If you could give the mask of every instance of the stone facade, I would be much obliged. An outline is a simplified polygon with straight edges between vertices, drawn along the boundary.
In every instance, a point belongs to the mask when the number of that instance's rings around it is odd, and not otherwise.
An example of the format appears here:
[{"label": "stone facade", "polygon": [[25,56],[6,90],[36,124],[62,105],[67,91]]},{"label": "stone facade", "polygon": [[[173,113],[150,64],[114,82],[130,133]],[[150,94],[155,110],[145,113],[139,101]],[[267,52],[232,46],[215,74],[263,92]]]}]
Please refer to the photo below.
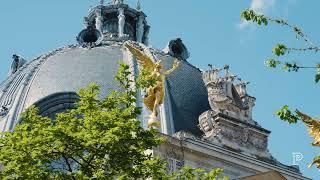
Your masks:
[{"label": "stone facade", "polygon": [[293,167],[284,165],[275,160],[269,160],[262,158],[257,158],[250,155],[246,155],[241,152],[230,149],[223,146],[204,139],[200,139],[182,131],[174,136],[162,135],[166,138],[166,142],[158,148],[154,150],[154,153],[167,160],[169,165],[170,170],[178,170],[182,165],[186,165],[209,170],[213,168],[224,168],[224,175],[230,176],[230,179],[237,179],[248,176],[258,174],[262,172],[276,171],[280,173],[289,180],[304,180],[309,178],[304,177]]}]

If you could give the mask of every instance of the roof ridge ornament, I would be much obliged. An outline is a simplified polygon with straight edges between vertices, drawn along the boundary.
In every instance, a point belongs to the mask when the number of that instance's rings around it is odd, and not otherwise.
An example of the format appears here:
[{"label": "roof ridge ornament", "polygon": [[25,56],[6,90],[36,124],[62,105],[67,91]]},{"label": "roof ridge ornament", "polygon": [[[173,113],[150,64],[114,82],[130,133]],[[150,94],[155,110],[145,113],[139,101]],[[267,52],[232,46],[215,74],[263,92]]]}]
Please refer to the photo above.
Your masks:
[{"label": "roof ridge ornament", "polygon": [[123,4],[123,0],[111,0],[110,3],[112,5],[114,5]]},{"label": "roof ridge ornament", "polygon": [[12,59],[11,67],[9,71],[8,76],[9,76],[16,73],[20,67],[21,67],[27,62],[23,57],[16,54],[13,54]]},{"label": "roof ridge ornament", "polygon": [[141,9],[141,1],[139,0],[137,0],[136,10],[140,11]]}]

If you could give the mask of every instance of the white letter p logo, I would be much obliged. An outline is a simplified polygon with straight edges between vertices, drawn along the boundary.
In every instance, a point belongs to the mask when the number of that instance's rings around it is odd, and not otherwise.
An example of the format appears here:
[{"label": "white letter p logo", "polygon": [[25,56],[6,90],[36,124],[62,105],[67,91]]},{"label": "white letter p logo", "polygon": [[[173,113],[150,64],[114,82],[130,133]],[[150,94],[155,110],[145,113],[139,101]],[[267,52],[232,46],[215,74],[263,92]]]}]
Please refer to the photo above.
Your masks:
[{"label": "white letter p logo", "polygon": [[293,154],[292,152],[293,158],[293,164],[291,165],[298,165],[297,162],[301,161],[303,158],[303,154],[302,154],[298,152],[294,152]]}]

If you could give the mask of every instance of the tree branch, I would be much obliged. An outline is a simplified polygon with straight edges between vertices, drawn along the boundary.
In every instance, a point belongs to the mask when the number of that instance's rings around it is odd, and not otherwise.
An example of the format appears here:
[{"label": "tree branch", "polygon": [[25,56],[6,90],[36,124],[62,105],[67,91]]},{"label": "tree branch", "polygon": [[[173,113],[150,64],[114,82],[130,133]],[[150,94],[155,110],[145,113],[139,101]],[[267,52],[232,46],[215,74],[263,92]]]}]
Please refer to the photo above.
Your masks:
[{"label": "tree branch", "polygon": [[[63,154],[62,155],[62,156],[64,159],[68,167],[68,171],[72,173],[73,173],[73,171],[71,166],[69,162],[67,157]],[[76,180],[75,177],[72,176],[72,179],[75,180]]]},{"label": "tree branch", "polygon": [[285,26],[286,26],[291,29],[292,29],[295,34],[300,37],[312,47],[316,47],[313,43],[302,30],[300,27],[289,24],[288,22],[282,19],[278,19],[267,17],[265,18],[270,22],[271,22]]},{"label": "tree branch", "polygon": [[302,52],[309,51],[313,51],[317,53],[319,50],[320,52],[320,48],[318,47],[309,47],[305,48],[287,48],[285,49],[289,52],[296,51],[304,51]]}]

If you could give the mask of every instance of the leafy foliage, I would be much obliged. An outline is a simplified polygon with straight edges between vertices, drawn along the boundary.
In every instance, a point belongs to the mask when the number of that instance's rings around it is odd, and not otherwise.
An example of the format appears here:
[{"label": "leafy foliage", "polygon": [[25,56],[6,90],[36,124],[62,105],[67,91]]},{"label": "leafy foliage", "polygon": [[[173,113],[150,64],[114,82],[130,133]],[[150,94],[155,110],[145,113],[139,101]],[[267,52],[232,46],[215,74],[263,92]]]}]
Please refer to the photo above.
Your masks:
[{"label": "leafy foliage", "polygon": [[[303,40],[304,44],[306,44],[305,47],[301,48],[296,48],[288,47],[285,45],[281,43],[275,45],[272,49],[273,54],[278,58],[287,54],[291,52],[303,52],[312,51],[316,53],[320,52],[320,47],[316,46],[308,37],[302,30],[300,27],[289,24],[286,20],[273,18],[258,13],[251,9],[246,9],[242,11],[240,15],[241,19],[248,21],[254,22],[259,25],[264,24],[264,25],[268,25],[269,23],[273,23],[279,25],[289,28],[294,32],[296,38],[299,39]],[[284,61],[276,60],[273,58],[268,58],[265,62],[266,66],[273,68],[275,68],[282,64],[285,71],[292,72],[297,72],[301,69],[316,69],[315,82],[317,83],[320,81],[319,64],[317,64],[314,66],[307,66],[299,65],[295,62],[289,61]]]},{"label": "leafy foliage", "polygon": [[[38,115],[39,111],[36,107],[31,107],[22,114],[21,122],[17,124],[13,132],[5,132],[0,139],[0,161],[3,166],[2,171],[0,171],[0,179],[146,179],[151,177],[154,179],[186,179],[191,176],[194,179],[216,179],[221,173],[222,169],[215,169],[210,172],[206,173],[202,170],[194,169],[186,167],[180,171],[172,174],[167,173],[165,161],[151,155],[146,150],[159,146],[164,140],[158,135],[157,131],[153,129],[147,130],[141,127],[140,121],[137,118],[141,111],[141,108],[135,106],[137,92],[130,86],[133,82],[127,65],[122,64],[116,77],[120,84],[121,92],[114,91],[102,100],[98,98],[100,87],[93,83],[86,88],[80,90],[78,94],[80,98],[76,104],[76,108],[57,114],[54,120]],[[146,85],[143,79],[136,84],[142,88]]]},{"label": "leafy foliage", "polygon": [[[165,177],[164,179],[171,180],[175,179],[180,180],[213,180],[217,179],[223,171],[222,169],[218,168],[213,170],[209,172],[204,171],[206,170],[200,169],[194,169],[188,166],[185,166],[179,171]],[[226,177],[222,177],[224,178],[219,178],[223,180],[227,180],[230,178]],[[162,179],[161,176],[160,179]]]},{"label": "leafy foliage", "polygon": [[265,65],[272,68],[276,68],[277,66],[281,64],[281,61],[279,61],[271,58],[265,61]]},{"label": "leafy foliage", "polygon": [[[290,28],[295,34],[297,39],[302,39],[307,46],[302,48],[290,48],[285,45],[280,43],[275,46],[272,50],[273,54],[279,57],[284,55],[290,52],[300,52],[313,51],[317,54],[320,50],[320,48],[312,43],[312,42],[302,30],[302,29],[296,26],[291,25],[286,21],[282,19],[277,19],[271,18],[261,14],[259,14],[252,10],[246,9],[241,12],[241,18],[250,21],[255,22],[259,25],[261,25],[261,20],[267,26],[269,22],[273,23]],[[282,120],[287,122],[291,124],[295,124],[300,120],[307,126],[310,136],[313,137],[314,141],[311,145],[320,147],[320,121],[309,116],[299,111],[300,110],[291,111],[287,105],[278,110],[275,114]],[[320,82],[320,64],[315,64],[315,66],[301,66],[294,62],[290,62],[275,60],[274,58],[270,58],[265,61],[266,66],[273,68],[275,68],[282,64],[283,65],[283,69],[289,72],[297,72],[301,69],[316,69],[315,80],[316,83]],[[314,158],[312,165],[316,165],[320,170],[320,156]]]},{"label": "leafy foliage", "polygon": [[273,53],[277,56],[281,56],[285,54],[287,50],[287,47],[283,44],[277,44],[272,50]]},{"label": "leafy foliage", "polygon": [[294,123],[298,123],[296,122],[300,119],[290,110],[289,111],[289,106],[286,105],[284,106],[275,113],[281,120],[286,121],[291,124]]},{"label": "leafy foliage", "polygon": [[146,91],[146,88],[150,87],[154,87],[157,82],[156,81],[150,74],[151,74],[151,72],[147,70],[142,68],[140,72],[140,76],[138,76],[137,81],[138,86],[142,88],[142,90]]},{"label": "leafy foliage", "polygon": [[254,11],[250,9],[246,9],[241,12],[241,18],[246,20],[247,21],[251,21],[255,22],[259,25],[264,24],[264,25],[268,25],[268,20],[264,15],[260,14],[258,14]]}]

